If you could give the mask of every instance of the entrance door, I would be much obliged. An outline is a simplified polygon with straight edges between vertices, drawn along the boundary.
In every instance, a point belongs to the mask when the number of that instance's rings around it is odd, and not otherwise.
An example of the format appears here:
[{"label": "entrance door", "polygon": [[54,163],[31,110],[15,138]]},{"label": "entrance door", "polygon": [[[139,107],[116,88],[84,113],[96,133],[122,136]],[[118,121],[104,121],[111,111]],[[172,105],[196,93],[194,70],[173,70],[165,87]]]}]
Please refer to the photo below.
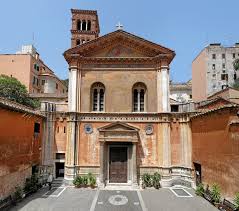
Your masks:
[{"label": "entrance door", "polygon": [[127,183],[127,147],[110,147],[109,166],[109,182],[112,183]]},{"label": "entrance door", "polygon": [[59,177],[64,177],[64,163],[57,162],[55,163],[56,171],[56,178]]},{"label": "entrance door", "polygon": [[195,171],[196,183],[197,187],[202,181],[201,180],[202,174],[201,169],[201,165],[198,163],[194,163]]}]

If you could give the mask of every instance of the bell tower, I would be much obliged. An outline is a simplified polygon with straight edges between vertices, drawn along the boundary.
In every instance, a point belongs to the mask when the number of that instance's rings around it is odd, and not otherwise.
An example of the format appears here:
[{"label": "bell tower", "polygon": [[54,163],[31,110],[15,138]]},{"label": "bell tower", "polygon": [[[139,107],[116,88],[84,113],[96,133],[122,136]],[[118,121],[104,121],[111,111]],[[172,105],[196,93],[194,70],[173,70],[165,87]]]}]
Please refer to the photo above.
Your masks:
[{"label": "bell tower", "polygon": [[72,27],[71,32],[72,36],[71,41],[71,46],[72,48],[99,37],[100,30],[98,17],[97,12],[98,11],[92,10],[85,10],[71,9],[72,15]]}]

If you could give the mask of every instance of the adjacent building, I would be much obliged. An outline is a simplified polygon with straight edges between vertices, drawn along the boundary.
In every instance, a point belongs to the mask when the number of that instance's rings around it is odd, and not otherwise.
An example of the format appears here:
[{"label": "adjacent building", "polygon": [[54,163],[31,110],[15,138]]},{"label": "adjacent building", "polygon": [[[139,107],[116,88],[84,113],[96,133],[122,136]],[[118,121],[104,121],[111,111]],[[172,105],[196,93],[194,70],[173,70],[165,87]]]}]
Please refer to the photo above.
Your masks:
[{"label": "adjacent building", "polygon": [[183,103],[192,102],[192,80],[190,80],[185,83],[180,83],[170,82],[170,99],[171,99],[180,103]]},{"label": "adjacent building", "polygon": [[217,44],[211,44],[202,50],[199,54],[194,60],[192,64],[192,97],[194,102],[202,101],[207,99],[207,97],[221,90],[233,85],[235,81],[239,76],[237,72],[234,70],[233,63],[235,60],[239,58],[239,43],[237,43],[231,47],[225,47],[220,44],[216,43]]},{"label": "adjacent building", "polygon": [[8,76],[17,78],[21,83],[25,85],[27,89],[30,94],[42,93],[49,94],[62,94],[67,93],[67,87],[41,59],[39,55],[33,45],[28,45],[26,46],[22,46],[22,50],[14,54],[0,54],[0,74],[8,75]]},{"label": "adjacent building", "polygon": [[43,132],[45,117],[41,113],[23,105],[8,100],[3,98],[0,98],[0,144],[0,198],[2,199],[16,191],[15,190],[15,186],[23,186],[25,182],[25,179],[30,177],[37,169],[42,163],[42,144]]},{"label": "adjacent building", "polygon": [[239,106],[234,104],[226,103],[228,104],[222,104],[218,107],[212,107],[201,113],[191,117],[192,145],[192,160],[194,167],[196,184],[203,183],[206,187],[207,183],[211,187],[215,182],[221,187],[222,195],[232,200],[239,188],[239,148],[239,117],[238,119]]}]

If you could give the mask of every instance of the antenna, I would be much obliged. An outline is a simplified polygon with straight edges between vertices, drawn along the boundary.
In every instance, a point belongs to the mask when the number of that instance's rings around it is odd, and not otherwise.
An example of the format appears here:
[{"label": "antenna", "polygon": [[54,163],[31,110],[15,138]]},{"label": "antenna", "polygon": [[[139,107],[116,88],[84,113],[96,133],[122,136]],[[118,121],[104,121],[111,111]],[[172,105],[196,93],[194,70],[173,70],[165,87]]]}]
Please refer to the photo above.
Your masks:
[{"label": "antenna", "polygon": [[35,42],[35,35],[33,31],[32,36],[32,43],[34,46]]}]

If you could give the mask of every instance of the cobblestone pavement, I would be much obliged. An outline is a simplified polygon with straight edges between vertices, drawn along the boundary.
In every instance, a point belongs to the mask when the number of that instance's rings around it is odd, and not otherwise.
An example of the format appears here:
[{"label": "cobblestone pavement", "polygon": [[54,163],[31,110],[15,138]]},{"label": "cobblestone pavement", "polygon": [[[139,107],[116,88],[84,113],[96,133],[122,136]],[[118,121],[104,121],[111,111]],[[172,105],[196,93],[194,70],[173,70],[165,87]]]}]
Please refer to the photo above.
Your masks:
[{"label": "cobblestone pavement", "polygon": [[16,206],[11,209],[11,211],[147,211],[215,211],[218,209],[215,208],[208,202],[202,198],[195,196],[194,191],[189,189],[183,189],[188,193],[186,195],[184,191],[167,189],[135,191],[109,190],[78,189],[72,187],[62,188],[54,189],[49,192],[46,188],[39,191],[31,196],[28,197]]}]

